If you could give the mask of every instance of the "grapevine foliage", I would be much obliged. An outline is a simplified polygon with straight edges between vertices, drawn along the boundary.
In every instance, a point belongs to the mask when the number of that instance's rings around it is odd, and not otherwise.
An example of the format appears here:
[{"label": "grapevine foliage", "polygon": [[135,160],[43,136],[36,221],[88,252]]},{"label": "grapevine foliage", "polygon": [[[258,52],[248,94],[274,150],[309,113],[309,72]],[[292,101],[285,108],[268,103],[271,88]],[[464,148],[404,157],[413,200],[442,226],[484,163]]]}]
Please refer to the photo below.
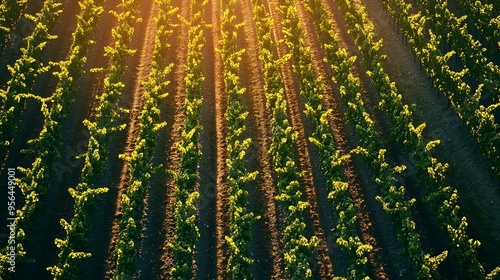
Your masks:
[{"label": "grapevine foliage", "polygon": [[367,253],[373,250],[371,246],[363,243],[358,235],[356,221],[356,209],[349,194],[348,185],[345,181],[342,165],[350,156],[342,156],[337,148],[330,126],[328,118],[331,113],[331,109],[326,109],[322,99],[323,88],[320,79],[316,77],[312,66],[312,55],[309,48],[305,46],[305,35],[300,23],[294,3],[290,0],[282,0],[280,4],[279,11],[283,18],[282,23],[285,42],[292,55],[294,72],[298,75],[301,95],[305,97],[305,114],[313,125],[314,130],[309,140],[319,149],[320,166],[330,192],[328,196],[334,206],[336,216],[338,220],[336,242],[345,253],[349,261],[349,279],[367,279]]},{"label": "grapevine foliage", "polygon": [[130,155],[121,154],[120,158],[124,159],[129,166],[130,181],[126,194],[122,195],[121,203],[122,213],[118,223],[119,229],[115,248],[112,255],[116,262],[116,266],[113,272],[113,279],[133,279],[138,269],[137,262],[138,258],[137,253],[140,243],[141,223],[144,207],[144,201],[151,176],[159,167],[154,168],[150,162],[157,145],[157,132],[167,124],[160,121],[160,115],[159,102],[167,96],[166,89],[169,83],[166,79],[166,75],[171,71],[173,64],[166,65],[166,54],[170,47],[167,43],[172,33],[171,17],[176,13],[178,9],[173,9],[169,0],[154,0],[160,8],[155,19],[157,30],[153,53],[152,68],[148,78],[143,84],[145,88],[143,108],[138,120],[140,125],[139,133],[134,149]]},{"label": "grapevine foliage", "polygon": [[226,91],[228,95],[228,104],[225,117],[228,128],[227,143],[228,158],[226,162],[228,173],[230,204],[230,235],[224,237],[229,246],[229,257],[227,269],[233,279],[253,279],[250,269],[253,260],[250,255],[250,243],[252,226],[259,217],[255,215],[246,208],[248,194],[247,186],[256,179],[258,172],[248,172],[245,166],[245,155],[251,144],[251,139],[243,136],[246,130],[245,121],[248,114],[241,99],[246,90],[240,84],[239,72],[241,57],[245,50],[237,48],[237,30],[243,26],[235,23],[234,6],[237,0],[221,0],[222,13],[221,22],[221,38],[218,50],[222,58],[224,69],[224,82]]},{"label": "grapevine foliage", "polygon": [[[457,72],[451,70],[447,63],[454,51],[443,54],[439,48],[441,36],[434,34],[433,29],[426,30],[425,25],[428,19],[419,12],[410,14],[412,6],[400,0],[382,0],[383,4],[394,19],[399,25],[401,31],[438,89],[449,98],[451,103],[470,131],[476,138],[492,164],[493,171],[498,175],[498,163],[500,159],[498,152],[494,147],[499,140],[498,134],[494,132],[497,128],[491,111],[499,105],[492,105],[487,108],[477,105],[481,92],[481,85],[476,92],[471,92],[470,87],[462,79],[467,69]],[[451,245],[451,253],[461,262],[463,274],[470,279],[493,277],[497,269],[487,275],[482,264],[477,259],[477,249],[480,245],[479,241],[468,237],[467,230],[467,219],[459,215],[458,196],[456,189],[445,185],[445,171],[449,165],[441,163],[430,155],[430,151],[440,140],[424,143],[422,134],[425,124],[415,127],[408,119],[407,124],[410,133],[405,135],[402,142],[418,164],[416,166],[417,177],[425,192],[425,200],[430,204],[440,223],[442,229],[448,234]],[[395,102],[382,101],[381,106],[388,109],[394,107]],[[478,138],[479,134],[484,132],[484,138]],[[376,78],[376,71],[372,75]],[[405,126],[399,125],[397,129]]]},{"label": "grapevine foliage", "polygon": [[199,123],[202,101],[202,84],[204,80],[202,60],[203,56],[202,49],[205,43],[203,31],[207,26],[203,19],[204,15],[204,10],[207,0],[191,0],[191,18],[189,22],[184,19],[185,23],[189,24],[187,63],[185,67],[187,74],[185,78],[186,88],[186,94],[184,106],[185,118],[181,142],[176,144],[180,157],[180,165],[178,171],[174,173],[176,202],[173,206],[176,225],[176,231],[172,241],[167,245],[174,255],[173,266],[170,271],[171,279],[188,279],[192,277],[193,256],[199,235],[199,231],[196,225],[197,202],[200,194],[195,190],[198,180],[197,173],[201,156],[198,146],[199,136],[202,128]]},{"label": "grapevine foliage", "polygon": [[99,104],[95,115],[95,121],[85,120],[84,124],[89,129],[90,137],[87,152],[80,156],[85,160],[81,181],[75,188],[69,188],[69,192],[74,201],[74,215],[70,222],[62,218],[60,222],[65,232],[64,239],[56,238],[55,243],[60,250],[57,264],[46,269],[57,279],[77,279],[81,260],[91,257],[90,253],[84,252],[87,241],[87,236],[91,222],[91,214],[94,209],[96,198],[107,192],[108,188],[99,186],[107,157],[107,151],[113,132],[124,129],[126,125],[117,125],[116,123],[121,113],[128,112],[124,109],[117,106],[118,101],[124,86],[120,80],[126,69],[125,59],[136,52],[128,48],[134,31],[133,25],[141,20],[138,16],[139,12],[138,8],[139,2],[134,0],[123,0],[118,7],[123,10],[119,13],[111,11],[120,24],[111,31],[115,40],[114,45],[105,47],[105,54],[110,58],[111,66],[107,71],[108,75],[105,79],[103,92],[98,98]]}]

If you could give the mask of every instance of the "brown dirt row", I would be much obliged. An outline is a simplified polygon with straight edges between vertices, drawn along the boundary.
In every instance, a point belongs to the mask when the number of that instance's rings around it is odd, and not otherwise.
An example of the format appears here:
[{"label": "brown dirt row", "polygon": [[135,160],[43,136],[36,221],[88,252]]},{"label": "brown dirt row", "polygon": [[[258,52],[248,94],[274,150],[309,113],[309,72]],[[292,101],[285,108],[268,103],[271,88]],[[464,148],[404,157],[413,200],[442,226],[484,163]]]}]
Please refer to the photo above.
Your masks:
[{"label": "brown dirt row", "polygon": [[[121,114],[118,124],[127,123],[127,128],[111,136],[113,144],[108,149],[107,162],[103,172],[103,177],[101,181],[101,185],[109,188],[109,192],[98,199],[96,209],[93,214],[91,230],[89,236],[89,251],[93,256],[82,263],[82,270],[81,277],[98,278],[104,278],[108,270],[113,238],[113,228],[116,217],[116,213],[120,203],[121,193],[125,191],[122,186],[120,180],[128,178],[128,174],[123,174],[125,163],[122,159],[119,159],[119,155],[133,148],[137,127],[131,128],[135,115],[140,112],[141,95],[140,80],[147,78],[149,60],[143,60],[141,54],[147,45],[151,45],[151,41],[146,42],[146,27],[150,19],[153,1],[141,2],[139,17],[143,20],[134,25],[134,33],[129,48],[137,50],[135,54],[126,60],[127,69],[122,79],[126,86],[122,92],[118,104],[120,107],[130,109],[130,114]],[[110,9],[121,11],[115,5]],[[134,104],[134,99],[136,99],[137,104]],[[107,32],[111,33],[111,27]]]},{"label": "brown dirt row", "polygon": [[167,278],[171,265],[172,256],[171,251],[167,249],[167,245],[171,240],[175,232],[175,225],[172,206],[175,202],[173,178],[167,171],[178,170],[179,160],[179,155],[174,143],[179,142],[181,138],[181,130],[184,119],[184,111],[183,107],[185,96],[185,85],[184,80],[187,49],[187,32],[188,26],[182,23],[176,15],[180,15],[189,20],[189,2],[174,0],[171,6],[180,8],[172,19],[172,23],[177,24],[173,29],[173,33],[170,39],[171,46],[167,58],[167,63],[173,63],[174,67],[167,77],[170,82],[167,88],[169,94],[160,105],[162,120],[167,122],[167,127],[160,131],[157,146],[153,161],[153,166],[164,165],[157,173],[153,174],[147,196],[147,201],[145,211],[146,215],[143,220],[143,238],[140,251],[139,263],[140,279]]},{"label": "brown dirt row", "polygon": [[[134,57],[137,57],[138,61],[133,72],[126,80],[131,80],[131,97],[127,96],[123,102],[126,108],[130,110],[127,120],[126,135],[126,145],[123,154],[129,156],[135,148],[136,140],[140,130],[140,126],[138,122],[138,118],[141,113],[143,107],[144,101],[143,97],[145,89],[141,83],[147,80],[151,69],[151,65],[156,29],[154,22],[154,17],[157,12],[156,6],[153,0],[141,3],[141,11],[145,16],[140,15],[143,20],[141,24],[135,27],[136,32],[141,36],[133,45],[137,51]],[[122,212],[121,202],[122,196],[127,190],[129,186],[130,175],[129,164],[124,163],[121,169],[121,173],[117,187],[117,195],[115,212],[111,232],[111,239],[109,245],[107,264],[107,275],[111,275],[117,264],[112,259],[112,254],[116,247],[116,239],[119,232],[119,227],[118,223]]]},{"label": "brown dirt row", "polygon": [[[331,237],[331,230],[333,227],[333,219],[329,218],[325,219],[323,224],[320,220],[320,215],[329,215],[326,209],[330,206],[329,202],[325,203],[326,198],[325,193],[324,180],[321,175],[321,171],[318,164],[319,156],[310,143],[306,140],[308,136],[312,134],[312,126],[302,112],[305,110],[304,101],[303,97],[299,94],[300,90],[290,62],[282,66],[282,73],[291,123],[294,128],[298,133],[296,156],[299,163],[298,165],[304,175],[300,181],[304,200],[308,201],[309,205],[305,218],[308,234],[317,236],[320,240],[312,267],[315,278],[331,278],[336,271],[331,262],[338,261],[333,252],[334,242]],[[272,2],[268,2],[267,7],[274,21],[274,27],[273,34],[276,41],[280,41],[284,38],[282,32],[281,17],[277,10],[277,3]],[[280,58],[289,52],[284,44],[280,44],[277,51]],[[322,187],[315,188],[315,185]],[[319,200],[321,204],[318,206]]]},{"label": "brown dirt row", "polygon": [[[369,18],[375,26],[375,31],[385,42],[382,52],[389,54],[386,63],[386,69],[401,90],[404,102],[417,104],[416,117],[417,122],[426,122],[427,126],[424,135],[429,140],[440,139],[441,143],[433,153],[442,162],[447,162],[450,166],[446,174],[448,184],[457,189],[460,197],[459,202],[463,213],[468,219],[469,228],[468,233],[473,238],[479,239],[482,243],[478,253],[480,261],[485,262],[490,271],[496,265],[500,264],[500,257],[497,253],[500,245],[500,228],[493,226],[500,222],[500,217],[495,213],[500,213],[500,193],[496,188],[500,183],[498,179],[494,177],[484,157],[476,147],[477,145],[467,132],[465,126],[452,109],[447,109],[447,101],[444,96],[436,94],[424,71],[420,71],[418,63],[412,63],[413,57],[409,47],[402,44],[400,34],[392,28],[380,2],[373,0],[363,0],[362,4],[366,5]],[[409,63],[400,63],[405,60]]]},{"label": "brown dirt row", "polygon": [[[196,279],[216,279],[217,275],[217,255],[216,222],[217,218],[216,213],[216,207],[218,187],[217,182],[217,156],[215,120],[215,108],[214,73],[209,71],[213,68],[204,69],[205,82],[203,86],[203,101],[201,122],[203,129],[201,133],[200,142],[202,154],[200,161],[200,184],[198,190],[200,195],[198,209],[197,223],[200,234],[196,247],[195,260],[198,270],[197,269]],[[214,60],[211,46],[213,46],[212,37],[207,37],[207,44],[204,50],[205,59]],[[208,29],[204,32],[213,32]],[[207,23],[211,21],[206,20]]]},{"label": "brown dirt row", "polygon": [[[354,156],[351,160],[348,161],[345,170],[346,179],[350,186],[350,190],[351,196],[355,205],[358,210],[358,220],[360,224],[360,233],[364,243],[372,245],[374,249],[369,255],[369,260],[373,269],[373,273],[378,278],[385,278],[394,273],[389,271],[384,256],[387,252],[382,252],[382,247],[389,249],[388,255],[397,255],[397,251],[391,250],[393,246],[383,246],[381,245],[396,243],[396,238],[392,230],[380,232],[380,229],[388,226],[391,229],[390,223],[375,198],[378,193],[377,189],[371,181],[369,177],[370,172],[368,166],[361,161],[358,157]],[[354,126],[345,124],[344,111],[344,107],[340,98],[338,86],[333,84],[331,70],[328,64],[322,61],[325,56],[313,22],[309,15],[300,1],[295,1],[298,8],[298,14],[306,31],[306,42],[311,49],[313,60],[313,66],[317,76],[322,78],[323,92],[324,90],[323,100],[328,108],[332,109],[329,120],[338,150],[343,154],[349,153],[351,149],[356,148],[358,139],[355,134]]]},{"label": "brown dirt row", "polygon": [[[227,180],[228,172],[226,162],[228,157],[227,150],[226,136],[228,131],[224,114],[227,109],[227,101],[228,97],[225,88],[223,77],[224,67],[221,56],[212,48],[214,57],[212,66],[214,70],[215,106],[215,123],[217,150],[216,156],[217,160],[216,184],[217,188],[216,220],[217,276],[218,279],[227,279],[229,276],[227,272],[227,265],[229,253],[229,249],[225,240],[225,236],[229,236],[229,227],[230,223],[229,208],[229,188]],[[220,21],[222,9],[218,0],[212,0],[209,3],[211,18],[213,42],[213,46],[217,49],[221,38],[221,21]]]},{"label": "brown dirt row", "polygon": [[[167,97],[168,101],[167,104],[171,106],[165,108],[165,111],[174,109],[172,113],[173,119],[172,128],[168,135],[167,146],[166,163],[166,171],[174,171],[178,170],[180,162],[180,155],[174,143],[181,142],[181,135],[185,118],[184,109],[184,103],[186,96],[186,89],[184,79],[186,75],[185,66],[187,57],[188,33],[188,26],[183,23],[175,21],[179,24],[175,29],[172,37],[178,44],[173,44],[172,47],[177,46],[176,50],[173,54],[174,62],[175,66],[172,73],[172,82],[170,87],[175,96]],[[162,260],[163,266],[161,267],[163,276],[168,275],[173,265],[173,253],[168,249],[168,245],[172,240],[175,233],[175,223],[173,215],[173,206],[175,202],[175,184],[172,176],[168,173],[166,184],[166,196],[162,202],[167,204],[164,206],[165,216],[163,224],[166,235],[164,240]],[[189,3],[185,3],[180,1],[174,1],[172,4],[179,8],[178,14],[189,21],[190,18],[190,10]],[[149,273],[145,267],[144,280]],[[161,201],[157,201],[157,206],[160,202]]]},{"label": "brown dirt row", "polygon": [[[196,247],[195,260],[198,268],[196,276],[196,279],[216,279],[217,275],[216,217],[217,179],[217,149],[216,145],[217,139],[216,133],[215,96],[215,74],[212,70],[215,57],[214,46],[214,39],[211,28],[207,28],[204,32],[207,34],[205,46],[203,50],[205,60],[211,61],[205,63],[203,71],[205,81],[202,87],[203,95],[203,102],[201,115],[201,124],[203,127],[200,137],[200,143],[202,155],[200,162],[200,184],[198,190],[200,195],[198,209],[197,223],[200,234]],[[210,23],[212,19],[210,3],[204,15],[206,23]]]},{"label": "brown dirt row", "polygon": [[[361,227],[361,235],[364,241],[373,246],[374,250],[369,256],[370,262],[374,270],[373,273],[379,278],[384,278],[396,275],[401,271],[409,271],[407,257],[401,255],[401,248],[398,243],[394,228],[385,212],[375,198],[380,193],[373,181],[372,175],[368,166],[360,156],[353,156],[347,165],[345,172],[347,180],[350,186],[351,195],[358,210],[358,217]],[[353,124],[345,123],[343,103],[340,98],[338,85],[331,83],[332,73],[328,64],[321,61],[325,55],[322,49],[311,18],[306,13],[301,4],[298,5],[302,20],[305,24],[307,32],[307,40],[314,58],[313,64],[318,76],[323,77],[324,93],[324,101],[328,108],[332,108],[333,112],[330,121],[339,150],[344,154],[357,146],[358,141]],[[334,22],[342,44],[348,51],[356,53],[357,49],[353,41],[344,42],[349,37],[342,33],[337,26],[343,26],[334,15],[340,16],[340,12],[336,9],[328,9],[329,18]],[[370,92],[374,93],[374,89],[362,85],[361,93]],[[354,75],[362,75],[358,64]],[[368,104],[368,111],[371,115],[375,115],[372,109]],[[329,3],[324,3],[327,8]]]},{"label": "brown dirt row", "polygon": [[212,5],[209,1],[205,7],[204,16],[205,23],[209,24],[213,24],[213,26],[204,30],[206,42],[203,51],[204,60],[203,73],[205,80],[202,86],[203,96],[203,103],[201,111],[201,124],[203,128],[200,137],[200,143],[202,155],[199,168],[200,182],[198,189],[200,196],[198,206],[197,225],[199,229],[200,237],[196,245],[195,260],[197,267],[195,279],[216,279],[218,275],[217,226],[217,199],[219,188],[219,182],[218,173],[220,164],[225,164],[225,161],[219,162],[219,147],[218,140],[221,136],[217,126],[220,122],[217,121],[219,114],[217,110],[218,102],[222,102],[217,99],[217,94],[216,85],[221,82],[217,80],[221,74],[214,70],[219,69],[215,66],[218,56],[215,51],[215,47],[218,43],[218,38],[215,29],[217,27],[214,18],[220,17],[220,14],[215,13]]},{"label": "brown dirt row", "polygon": [[269,151],[271,142],[270,135],[271,131],[269,117],[273,114],[266,107],[266,99],[264,89],[264,79],[260,63],[256,27],[253,23],[253,9],[250,1],[240,1],[236,7],[237,21],[245,21],[245,26],[238,36],[240,45],[244,42],[245,53],[242,58],[241,66],[242,70],[240,74],[242,85],[247,88],[247,93],[243,97],[245,105],[250,112],[250,116],[247,120],[249,124],[247,131],[253,140],[253,144],[247,153],[249,162],[248,170],[259,170],[259,175],[255,185],[249,186],[249,209],[262,218],[254,225],[252,247],[255,260],[253,268],[253,276],[257,279],[280,279],[283,274],[283,257],[284,253],[283,237],[278,229],[283,227],[282,222],[278,227],[277,210],[278,206],[274,198],[276,193]]},{"label": "brown dirt row", "polygon": [[[206,28],[204,32],[206,41],[203,50],[204,59],[203,64],[203,73],[205,80],[202,86],[203,96],[203,105],[201,111],[201,124],[203,128],[200,137],[200,143],[202,155],[199,168],[200,176],[200,184],[197,189],[200,195],[198,206],[197,224],[200,234],[196,247],[195,260],[197,266],[196,279],[213,279],[220,278],[221,271],[219,262],[222,258],[219,251],[220,241],[218,234],[220,217],[224,214],[220,214],[219,192],[221,187],[226,187],[219,183],[225,178],[221,173],[225,168],[225,159],[219,158],[226,150],[224,144],[225,139],[222,130],[226,131],[223,113],[221,106],[225,106],[222,76],[222,63],[218,54],[215,50],[220,38],[220,15],[218,7],[219,1],[209,1],[205,7],[204,16],[205,23],[212,24],[211,28]],[[222,242],[225,242],[222,235]]]}]

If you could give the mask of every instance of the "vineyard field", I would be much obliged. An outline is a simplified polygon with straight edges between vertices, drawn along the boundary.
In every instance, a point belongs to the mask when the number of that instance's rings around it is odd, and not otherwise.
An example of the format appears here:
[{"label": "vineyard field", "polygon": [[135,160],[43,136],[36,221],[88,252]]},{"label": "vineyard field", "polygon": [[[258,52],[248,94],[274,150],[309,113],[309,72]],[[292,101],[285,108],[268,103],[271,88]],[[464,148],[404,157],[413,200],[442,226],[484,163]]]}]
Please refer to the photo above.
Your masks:
[{"label": "vineyard field", "polygon": [[500,279],[500,44],[500,3],[484,0],[163,0],[5,0],[0,3],[0,280],[57,279],[468,279]]}]

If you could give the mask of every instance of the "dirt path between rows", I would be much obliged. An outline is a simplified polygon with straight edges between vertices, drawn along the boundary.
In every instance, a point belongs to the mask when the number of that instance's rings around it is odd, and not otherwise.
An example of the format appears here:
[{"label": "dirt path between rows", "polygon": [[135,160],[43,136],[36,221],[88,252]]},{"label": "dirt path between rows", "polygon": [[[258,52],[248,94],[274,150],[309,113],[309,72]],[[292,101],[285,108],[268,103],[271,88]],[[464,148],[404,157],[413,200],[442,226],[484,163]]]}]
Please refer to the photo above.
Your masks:
[{"label": "dirt path between rows", "polygon": [[[94,212],[89,238],[89,251],[93,256],[82,263],[82,277],[97,278],[104,278],[108,270],[108,261],[111,257],[110,253],[114,236],[113,228],[117,210],[120,203],[121,195],[125,190],[121,180],[128,178],[124,161],[118,155],[133,148],[137,128],[131,124],[137,116],[141,101],[140,95],[142,95],[140,81],[147,76],[149,59],[142,55],[143,49],[152,44],[151,40],[146,42],[146,29],[152,13],[153,0],[140,3],[140,17],[143,21],[134,25],[134,33],[129,47],[138,51],[126,60],[127,69],[122,79],[126,86],[123,90],[118,103],[119,107],[130,109],[130,114],[121,114],[118,124],[127,123],[127,128],[112,135],[112,144],[108,149],[107,162],[103,174],[101,185],[109,188],[109,192],[99,198]],[[115,6],[110,9],[122,11]],[[107,29],[110,34],[111,29]]]},{"label": "dirt path between rows", "polygon": [[206,60],[213,63],[207,65],[206,69],[213,67],[214,72],[215,106],[216,155],[217,161],[216,184],[217,188],[216,217],[216,227],[217,271],[217,279],[227,279],[229,276],[227,270],[227,265],[229,254],[229,249],[224,237],[229,235],[230,216],[229,213],[229,188],[227,180],[228,172],[226,164],[227,157],[228,159],[226,138],[228,131],[224,114],[227,109],[227,101],[228,97],[225,88],[223,77],[224,67],[221,56],[215,50],[219,45],[219,41],[222,39],[221,34],[221,10],[220,1],[216,0],[211,0],[207,6],[212,8],[210,13],[211,17],[213,44],[210,50],[213,51],[213,59]]},{"label": "dirt path between rows", "polygon": [[[306,140],[313,132],[312,126],[303,113],[305,109],[305,103],[304,99],[300,94],[299,85],[291,65],[291,60],[282,66],[282,75],[284,83],[285,91],[291,123],[294,129],[299,135],[296,142],[296,159],[299,168],[303,175],[300,180],[301,188],[303,195],[302,199],[308,202],[309,206],[304,213],[307,234],[310,236],[314,235],[318,237],[320,241],[311,266],[315,279],[332,278],[336,268],[331,264],[335,260],[337,266],[339,263],[333,254],[334,248],[330,234],[333,227],[333,219],[327,218],[322,225],[320,214],[330,216],[327,209],[330,203],[319,205],[318,201],[324,202],[326,199],[325,193],[326,187],[318,164],[319,156],[310,143]],[[281,17],[277,10],[277,3],[267,2],[267,7],[274,21],[274,29],[273,33],[274,39],[278,42],[284,38],[282,32]],[[279,57],[283,57],[288,51],[284,44],[279,44],[277,50]]]},{"label": "dirt path between rows", "polygon": [[173,33],[168,42],[171,46],[167,55],[167,63],[173,63],[175,68],[168,74],[167,79],[170,83],[167,88],[168,96],[159,104],[161,112],[161,119],[167,122],[167,126],[159,132],[158,144],[153,161],[153,166],[164,165],[159,171],[152,175],[147,195],[147,201],[145,211],[146,215],[143,220],[143,242],[141,247],[139,263],[140,275],[139,279],[151,279],[155,278],[166,279],[171,266],[172,255],[165,245],[172,239],[175,232],[175,226],[172,206],[175,202],[173,178],[167,171],[172,170],[177,170],[179,162],[179,156],[174,144],[181,139],[181,127],[184,120],[184,113],[183,104],[185,96],[185,88],[184,83],[187,48],[187,31],[188,27],[179,20],[176,15],[189,19],[189,5],[186,1],[174,0],[171,6],[180,8],[172,19],[172,23],[178,25],[173,27]]},{"label": "dirt path between rows", "polygon": [[[127,119],[127,126],[125,130],[126,136],[126,145],[123,154],[130,155],[135,148],[136,140],[140,130],[140,126],[138,118],[141,113],[144,102],[144,93],[145,89],[142,83],[147,80],[150,72],[156,32],[156,27],[154,22],[154,18],[157,12],[157,7],[152,0],[148,2],[141,2],[141,18],[144,20],[134,28],[138,38],[132,42],[132,48],[137,50],[134,56],[134,63],[131,68],[133,72],[126,76],[124,80],[134,81],[130,85],[130,91],[126,93],[131,96],[124,96],[122,102],[125,108],[130,110]],[[115,268],[116,264],[113,259],[112,253],[116,248],[116,239],[119,232],[119,219],[122,213],[121,201],[123,193],[126,193],[129,186],[130,174],[129,164],[122,163],[121,173],[117,187],[117,192],[114,217],[112,224],[111,235],[108,251],[104,257],[108,261],[106,274],[110,276]]]},{"label": "dirt path between rows", "polygon": [[[169,91],[173,93],[167,97],[165,106],[162,107],[162,112],[166,113],[169,130],[164,140],[166,152],[160,153],[160,155],[165,157],[165,171],[177,171],[180,163],[180,154],[174,143],[181,142],[181,135],[185,118],[184,109],[184,103],[186,95],[186,88],[184,80],[186,73],[185,65],[187,60],[188,32],[189,26],[176,19],[172,20],[179,25],[174,30],[172,37],[172,48],[171,59],[174,64]],[[158,182],[166,183],[158,186],[155,192],[162,195],[162,198],[154,198],[154,205],[163,209],[164,220],[162,222],[164,234],[165,233],[162,256],[161,276],[168,278],[169,272],[173,265],[173,253],[167,247],[174,237],[176,229],[173,206],[175,202],[175,186],[172,174],[167,174],[164,176],[157,174],[159,178]],[[179,8],[178,14],[188,21],[190,20],[190,7],[189,2],[183,1],[173,1],[172,5]],[[142,279],[148,279],[148,276],[157,277],[158,274],[153,274],[145,268],[141,276]],[[148,199],[153,200],[153,192],[156,188],[150,188],[151,192],[148,196]],[[160,248],[143,247],[142,250],[149,248],[156,251]],[[153,203],[147,207],[153,210]],[[166,204],[160,207],[160,203]]]},{"label": "dirt path between rows", "polygon": [[[358,216],[360,235],[363,243],[372,245],[373,251],[368,255],[370,264],[373,270],[373,275],[380,279],[386,278],[397,273],[387,262],[387,256],[395,256],[399,259],[404,259],[399,253],[398,246],[393,245],[396,241],[394,230],[387,216],[375,199],[379,192],[374,184],[370,170],[364,161],[359,156],[353,156],[347,163],[344,169],[344,173],[349,186],[350,195],[358,212]],[[306,32],[306,43],[310,47],[313,58],[313,67],[317,76],[322,78],[323,90],[323,100],[327,108],[332,109],[332,113],[329,118],[331,128],[338,150],[343,154],[347,154],[357,146],[358,140],[353,125],[345,123],[344,107],[340,97],[338,85],[333,84],[330,66],[322,60],[325,56],[311,18],[300,1],[296,1],[299,16]],[[399,270],[407,268],[400,260],[396,266],[403,266]],[[341,267],[342,275],[348,272]],[[329,18],[335,22],[334,17]],[[330,202],[325,200],[324,204]]]},{"label": "dirt path between rows", "polygon": [[249,0],[237,2],[236,10],[237,22],[246,22],[238,37],[240,45],[244,42],[245,51],[241,63],[241,83],[247,90],[243,97],[243,101],[249,113],[247,131],[252,140],[252,145],[247,152],[248,164],[248,171],[259,170],[259,175],[255,183],[249,186],[249,210],[262,217],[254,226],[252,234],[251,250],[254,257],[253,276],[257,279],[280,279],[283,274],[283,261],[284,251],[283,236],[278,229],[284,227],[282,220],[278,225],[278,205],[274,199],[276,191],[271,164],[271,159],[269,154],[271,139],[270,117],[272,113],[266,107],[266,99],[264,89],[264,79],[260,62],[256,27],[253,21],[253,9]]},{"label": "dirt path between rows", "polygon": [[203,62],[203,73],[205,80],[202,86],[203,96],[203,102],[201,110],[201,118],[200,123],[203,127],[200,136],[200,147],[202,154],[200,161],[199,171],[200,175],[200,184],[198,190],[200,195],[198,205],[197,225],[199,229],[200,237],[196,245],[195,260],[197,267],[196,279],[217,279],[217,273],[217,199],[219,188],[218,172],[220,163],[218,159],[219,151],[218,137],[221,137],[217,128],[218,121],[217,96],[216,84],[221,82],[215,79],[220,78],[215,64],[218,59],[218,55],[215,51],[215,47],[218,43],[218,39],[215,28],[219,28],[213,18],[221,16],[214,12],[212,5],[209,1],[205,7],[204,16],[205,23],[214,25],[210,28],[206,28],[204,31],[206,41],[203,50],[204,61]]}]

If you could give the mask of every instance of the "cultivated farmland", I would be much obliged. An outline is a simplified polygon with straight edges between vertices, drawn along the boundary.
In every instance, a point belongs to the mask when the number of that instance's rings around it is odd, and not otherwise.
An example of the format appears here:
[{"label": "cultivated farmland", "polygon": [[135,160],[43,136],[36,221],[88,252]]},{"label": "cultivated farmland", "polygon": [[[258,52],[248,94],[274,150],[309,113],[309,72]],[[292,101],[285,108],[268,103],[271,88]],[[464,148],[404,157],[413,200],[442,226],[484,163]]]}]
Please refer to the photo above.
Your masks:
[{"label": "cultivated farmland", "polygon": [[450,279],[498,279],[500,275],[500,79],[500,5],[491,0],[142,0],[3,0],[0,7],[0,219],[0,279]]}]

